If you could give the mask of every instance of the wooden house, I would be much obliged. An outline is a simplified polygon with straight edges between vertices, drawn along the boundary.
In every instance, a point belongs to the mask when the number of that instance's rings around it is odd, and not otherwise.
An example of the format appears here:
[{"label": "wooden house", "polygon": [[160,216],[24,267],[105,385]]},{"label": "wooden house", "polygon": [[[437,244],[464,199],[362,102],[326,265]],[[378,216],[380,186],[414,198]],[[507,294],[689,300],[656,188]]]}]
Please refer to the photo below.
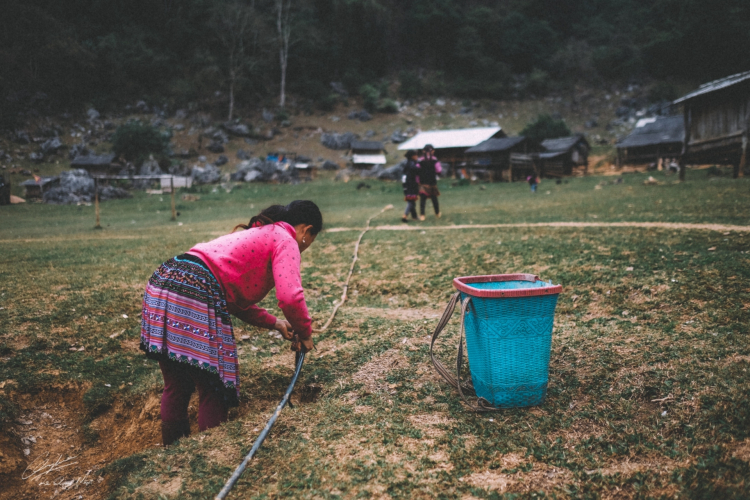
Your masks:
[{"label": "wooden house", "polygon": [[528,142],[526,138],[522,136],[515,137],[491,138],[465,151],[467,165],[471,168],[486,169],[490,171],[492,180],[503,180],[512,183],[514,176],[511,166],[510,157],[512,153],[526,153],[528,148]]},{"label": "wooden house", "polygon": [[524,178],[529,175],[535,175],[539,177],[561,177],[572,174],[575,169],[581,170],[586,174],[588,166],[588,154],[591,146],[581,133],[573,136],[542,140],[541,147],[542,151],[528,154],[511,153],[510,160],[514,178]]},{"label": "wooden house", "polygon": [[73,159],[70,164],[71,168],[80,168],[86,170],[90,176],[97,176],[101,177],[112,176],[116,176],[122,167],[119,164],[113,163],[116,155],[112,154],[96,155],[91,154],[87,155],[80,155]]},{"label": "wooden house", "polygon": [[435,155],[448,172],[464,167],[467,165],[466,151],[491,138],[504,138],[507,134],[499,127],[484,127],[478,128],[440,130],[421,132],[405,142],[399,145],[398,150],[403,151],[412,149],[418,151],[423,149],[427,144],[431,144],[435,150]]},{"label": "wooden house", "polygon": [[386,161],[385,150],[383,143],[378,141],[351,141],[350,151],[352,166],[356,168],[369,168],[375,165],[385,165]]},{"label": "wooden house", "polygon": [[669,116],[640,119],[631,133],[617,144],[617,165],[632,164],[660,163],[661,158],[679,158],[682,152],[684,136],[684,121],[682,116]]},{"label": "wooden house", "polygon": [[680,178],[684,179],[685,165],[692,163],[708,163],[729,164],[734,166],[734,177],[741,176],[746,165],[748,136],[750,128],[750,70],[701,85],[697,90],[678,99],[673,104],[683,104],[684,133],[684,145],[681,158]]},{"label": "wooden house", "polygon": [[24,196],[27,199],[42,199],[45,191],[60,184],[60,176],[55,176],[53,177],[36,177],[33,179],[29,179],[21,183],[20,185],[24,186],[25,193]]}]

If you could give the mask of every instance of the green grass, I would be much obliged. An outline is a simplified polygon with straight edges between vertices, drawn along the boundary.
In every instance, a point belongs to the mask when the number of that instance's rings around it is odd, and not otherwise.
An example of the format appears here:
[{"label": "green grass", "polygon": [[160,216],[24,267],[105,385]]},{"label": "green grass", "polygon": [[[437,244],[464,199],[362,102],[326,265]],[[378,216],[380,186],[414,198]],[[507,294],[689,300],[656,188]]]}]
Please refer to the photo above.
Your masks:
[{"label": "green grass", "polygon": [[[750,233],[660,228],[569,228],[535,227],[441,231],[371,231],[363,241],[347,304],[327,332],[317,336],[319,348],[306,363],[297,393],[313,382],[324,388],[316,401],[285,409],[269,438],[238,484],[233,498],[439,497],[518,498],[746,498],[750,493],[750,420],[749,381]],[[228,231],[271,203],[307,197],[320,203],[327,227],[361,227],[366,219],[389,202],[397,207],[374,220],[374,225],[397,223],[402,207],[399,184],[368,181],[369,190],[325,180],[296,186],[245,186],[228,193],[204,187],[197,202],[178,201],[179,222],[170,222],[169,198],[136,194],[134,199],[101,204],[103,230],[93,230],[93,207],[17,205],[0,210],[0,325],[0,416],[7,421],[56,386],[76,387],[84,411],[78,424],[88,447],[102,445],[102,437],[88,422],[112,411],[117,402],[160,392],[159,368],[137,352],[141,293],[150,274],[163,260]],[[532,272],[565,286],[557,308],[548,398],[543,406],[484,415],[465,412],[454,392],[433,373],[425,340],[437,321],[419,316],[443,308],[453,290],[450,280],[457,275]],[[560,221],[577,222],[654,221],[750,225],[748,180],[707,179],[702,171],[689,171],[687,182],[643,185],[646,175],[625,175],[623,185],[610,184],[611,178],[570,179],[561,185],[545,180],[534,197],[523,183],[457,186],[441,181],[443,219],[428,218],[424,226]],[[170,449],[149,448],[102,468],[113,498],[156,498],[157,485],[178,484],[179,498],[207,498],[216,493],[250,447],[292,375],[291,354],[272,354],[271,349],[284,347],[261,330],[236,322],[236,333],[251,335],[241,344],[242,406],[222,428],[186,439]],[[309,306],[318,325],[325,320],[347,274],[356,232],[323,233],[303,258],[303,279]],[[440,342],[439,355],[448,363],[455,359],[456,317]],[[486,489],[488,478],[506,487]],[[275,310],[273,295],[262,305]]]}]

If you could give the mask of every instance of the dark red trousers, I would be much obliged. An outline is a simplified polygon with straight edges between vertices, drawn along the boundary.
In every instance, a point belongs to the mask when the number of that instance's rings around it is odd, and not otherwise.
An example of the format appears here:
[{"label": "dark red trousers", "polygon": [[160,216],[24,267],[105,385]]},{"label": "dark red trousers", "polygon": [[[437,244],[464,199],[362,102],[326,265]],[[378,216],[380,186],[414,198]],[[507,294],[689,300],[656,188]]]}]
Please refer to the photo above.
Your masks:
[{"label": "dark red trousers", "polygon": [[216,381],[212,380],[216,375],[203,370],[199,370],[179,362],[166,360],[159,362],[164,381],[164,389],[161,400],[161,413],[163,445],[168,445],[180,438],[190,434],[188,415],[188,407],[190,398],[197,387],[199,398],[198,423],[200,431],[215,427],[228,420],[228,410],[222,394],[216,390]]}]

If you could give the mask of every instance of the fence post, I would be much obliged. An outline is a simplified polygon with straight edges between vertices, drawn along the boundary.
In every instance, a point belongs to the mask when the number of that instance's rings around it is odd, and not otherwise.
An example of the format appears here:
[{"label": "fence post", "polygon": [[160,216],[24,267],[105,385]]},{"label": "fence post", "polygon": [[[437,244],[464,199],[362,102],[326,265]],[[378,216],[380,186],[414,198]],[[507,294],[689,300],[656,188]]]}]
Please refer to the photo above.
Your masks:
[{"label": "fence post", "polygon": [[175,193],[174,180],[174,176],[170,176],[171,198],[171,203],[172,215],[171,220],[174,221],[176,220],[176,216]]},{"label": "fence post", "polygon": [[94,229],[102,229],[100,223],[100,209],[99,204],[98,181],[98,177],[94,177],[95,185],[95,215],[96,219]]}]

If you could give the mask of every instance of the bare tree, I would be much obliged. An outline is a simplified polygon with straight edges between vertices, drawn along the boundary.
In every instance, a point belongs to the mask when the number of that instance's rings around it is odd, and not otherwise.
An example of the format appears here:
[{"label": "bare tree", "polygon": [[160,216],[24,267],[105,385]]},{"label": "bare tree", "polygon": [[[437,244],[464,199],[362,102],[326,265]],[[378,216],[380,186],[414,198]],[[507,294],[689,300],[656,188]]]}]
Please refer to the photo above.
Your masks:
[{"label": "bare tree", "polygon": [[258,39],[252,36],[257,33],[257,23],[255,22],[254,1],[249,5],[238,0],[220,1],[216,5],[213,18],[213,24],[216,29],[218,38],[227,51],[227,79],[229,86],[229,102],[228,121],[233,118],[235,99],[235,91],[238,83],[246,71],[250,70],[255,65],[255,61],[248,52],[248,45],[253,43],[249,38]]},{"label": "bare tree", "polygon": [[291,34],[291,26],[290,17],[292,0],[275,0],[277,12],[277,31],[279,46],[279,54],[281,74],[280,87],[280,107],[284,109],[285,103],[285,98],[286,76]]}]

